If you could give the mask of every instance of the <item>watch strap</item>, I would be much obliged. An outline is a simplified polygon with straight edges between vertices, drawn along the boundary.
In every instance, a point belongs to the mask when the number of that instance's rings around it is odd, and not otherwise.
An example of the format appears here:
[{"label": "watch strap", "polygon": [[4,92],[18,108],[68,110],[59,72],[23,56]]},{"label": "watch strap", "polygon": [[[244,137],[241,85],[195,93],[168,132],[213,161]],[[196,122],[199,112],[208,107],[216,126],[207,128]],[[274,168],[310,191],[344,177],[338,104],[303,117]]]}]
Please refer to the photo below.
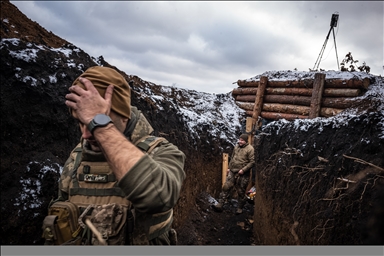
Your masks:
[{"label": "watch strap", "polygon": [[104,127],[108,125],[110,123],[112,123],[112,121],[108,115],[102,114],[97,114],[91,121],[87,126],[87,129],[93,134],[95,129],[99,127]]}]

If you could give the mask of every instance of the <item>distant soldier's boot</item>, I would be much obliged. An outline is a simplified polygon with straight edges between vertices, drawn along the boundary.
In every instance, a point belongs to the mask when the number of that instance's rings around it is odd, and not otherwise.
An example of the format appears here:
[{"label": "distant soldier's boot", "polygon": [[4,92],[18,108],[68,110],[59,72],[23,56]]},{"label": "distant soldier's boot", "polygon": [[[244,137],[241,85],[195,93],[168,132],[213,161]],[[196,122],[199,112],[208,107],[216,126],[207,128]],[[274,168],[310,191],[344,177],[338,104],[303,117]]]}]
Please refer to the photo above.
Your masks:
[{"label": "distant soldier's boot", "polygon": [[244,211],[242,210],[245,204],[245,200],[244,199],[240,199],[238,202],[238,207],[236,211],[236,214],[240,214]]}]

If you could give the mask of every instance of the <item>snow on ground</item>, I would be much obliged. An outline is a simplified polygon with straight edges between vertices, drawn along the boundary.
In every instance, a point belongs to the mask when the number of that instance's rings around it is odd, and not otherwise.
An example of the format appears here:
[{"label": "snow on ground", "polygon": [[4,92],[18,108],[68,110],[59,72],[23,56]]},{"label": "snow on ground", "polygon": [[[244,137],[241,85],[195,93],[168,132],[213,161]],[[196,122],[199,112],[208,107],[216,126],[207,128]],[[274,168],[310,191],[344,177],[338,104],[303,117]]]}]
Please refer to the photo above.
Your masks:
[{"label": "snow on ground", "polygon": [[[231,93],[223,94],[213,94],[178,88],[170,86],[161,86],[161,89],[159,93],[155,93],[150,90],[140,90],[141,97],[149,97],[157,106],[161,106],[161,102],[165,100],[172,105],[170,106],[177,111],[177,116],[181,117],[185,123],[192,137],[196,139],[200,139],[199,133],[206,129],[214,137],[230,141],[236,143],[237,137],[241,127],[241,121],[244,117],[244,111],[237,106],[234,99],[231,95]],[[163,110],[163,108],[159,108],[159,110]]]}]

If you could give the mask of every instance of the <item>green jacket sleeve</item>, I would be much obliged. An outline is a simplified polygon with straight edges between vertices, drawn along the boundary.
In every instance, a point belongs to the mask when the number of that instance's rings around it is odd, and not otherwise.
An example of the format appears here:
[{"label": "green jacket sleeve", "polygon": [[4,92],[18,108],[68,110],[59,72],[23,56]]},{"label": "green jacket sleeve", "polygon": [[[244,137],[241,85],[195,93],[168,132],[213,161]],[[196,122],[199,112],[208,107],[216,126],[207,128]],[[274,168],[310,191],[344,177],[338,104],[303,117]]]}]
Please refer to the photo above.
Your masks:
[{"label": "green jacket sleeve", "polygon": [[168,142],[165,142],[155,149],[151,155],[146,154],[125,174],[118,184],[127,196],[128,200],[132,202],[136,210],[145,213],[153,213],[166,211],[174,207],[179,197],[182,184],[185,178],[184,166],[185,158],[185,154],[174,145]]}]

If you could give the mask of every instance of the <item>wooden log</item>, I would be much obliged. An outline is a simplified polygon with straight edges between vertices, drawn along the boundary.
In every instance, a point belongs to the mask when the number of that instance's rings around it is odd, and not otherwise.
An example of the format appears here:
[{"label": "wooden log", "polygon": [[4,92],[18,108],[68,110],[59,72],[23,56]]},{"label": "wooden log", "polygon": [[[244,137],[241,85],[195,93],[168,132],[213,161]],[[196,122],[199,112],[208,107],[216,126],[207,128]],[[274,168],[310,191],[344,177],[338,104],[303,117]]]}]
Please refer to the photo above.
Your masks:
[{"label": "wooden log", "polygon": [[[306,106],[292,105],[288,104],[268,103],[264,103],[262,107],[262,110],[268,112],[280,113],[285,114],[290,114],[300,116],[305,116],[309,117],[310,109],[310,107]],[[344,110],[345,109],[335,108],[331,108],[324,107],[320,108],[319,116],[324,117],[330,117],[338,114]],[[252,116],[253,111],[254,107],[254,103],[237,103],[237,104],[241,109],[245,110],[248,116]]]},{"label": "wooden log", "polygon": [[344,109],[328,108],[321,108],[320,111],[320,116],[323,117],[331,117],[336,115],[342,112],[343,110]]},{"label": "wooden log", "polygon": [[[266,94],[271,95],[302,95],[311,96],[312,94],[312,89],[308,88],[266,88]],[[233,96],[240,95],[257,95],[257,88],[259,87],[252,87],[254,88],[248,87],[250,88],[237,88],[232,90],[232,94]]]},{"label": "wooden log", "polygon": [[[314,90],[310,88],[265,88],[265,95],[292,95],[311,96]],[[360,89],[332,88],[327,88],[323,90],[323,97],[355,97],[360,96],[362,92]],[[236,88],[232,90],[232,96],[234,97],[237,95],[257,95],[257,87],[251,88]]]},{"label": "wooden log", "polygon": [[259,80],[255,81],[254,81],[238,80],[237,83],[238,86],[243,87],[258,87],[259,85]]},{"label": "wooden log", "polygon": [[242,102],[255,102],[256,95],[234,95],[234,97],[235,101]]},{"label": "wooden log", "polygon": [[[310,106],[311,97],[303,96],[278,95],[277,95],[264,95],[264,103],[273,103],[290,104],[295,105]],[[331,97],[323,97],[321,107],[326,107],[344,109],[352,107],[358,101],[354,98],[338,97],[339,98]],[[255,101],[256,96],[252,95],[237,95],[234,100],[238,103],[250,103]]]},{"label": "wooden log", "polygon": [[[365,78],[361,80],[359,79],[350,79],[330,78],[325,80],[324,88],[339,88],[362,89],[368,89],[370,82],[370,78]],[[301,80],[297,80],[279,81],[268,80],[268,87],[282,87],[286,88],[288,87],[309,88],[313,88],[313,79],[305,79]],[[242,80],[238,80],[236,84],[240,87],[258,87],[260,81],[256,80],[250,81]]]},{"label": "wooden log", "polygon": [[232,95],[233,97],[237,95],[251,95],[256,96],[257,91],[257,87],[251,88],[251,87],[249,88],[236,88],[232,90]]},{"label": "wooden log", "polygon": [[[310,118],[307,116],[299,115],[295,114],[283,113],[272,112],[262,111],[260,115],[263,118],[273,120],[285,119],[289,121],[291,121],[297,119],[306,119]],[[324,117],[330,117],[336,115],[342,111],[343,110],[339,110],[337,113],[333,108],[333,113],[331,113],[326,109],[322,111],[321,112],[321,116]],[[251,116],[253,112],[248,110],[246,113],[247,116]]]},{"label": "wooden log", "polygon": [[[264,98],[264,102],[267,103],[280,103],[287,104],[300,105],[309,106],[311,98],[307,96],[284,95],[283,95],[265,95]],[[236,95],[235,100],[235,101],[240,102],[254,102],[255,98],[255,96],[251,95]]]},{"label": "wooden log", "polygon": [[256,95],[257,91],[257,87],[251,87],[247,88],[234,88],[232,91],[232,96],[239,95]]},{"label": "wooden log", "polygon": [[[236,102],[236,106],[237,104],[241,109],[248,110],[252,112],[254,108],[255,104],[253,103],[246,103]],[[253,114],[249,115],[252,116],[253,116]]]},{"label": "wooden log", "polygon": [[266,119],[277,120],[281,119],[285,119],[289,121],[291,121],[297,119],[307,119],[308,117],[309,116],[295,115],[297,114],[280,113],[276,113],[272,112],[262,111],[260,116]]},{"label": "wooden log", "polygon": [[324,87],[325,74],[321,73],[316,73],[315,76],[311,101],[309,114],[309,118],[313,118],[318,117],[320,113],[321,103]]},{"label": "wooden log", "polygon": [[348,89],[326,88],[325,90],[324,88],[323,95],[325,97],[356,97],[361,95],[361,90],[359,89]]},{"label": "wooden log", "polygon": [[370,79],[366,77],[367,78],[361,79],[363,80],[355,79],[351,79],[347,80],[343,79],[326,79],[325,82],[325,88],[343,88],[358,89],[362,89],[367,90],[370,84]]},{"label": "wooden log", "polygon": [[321,106],[324,107],[336,108],[343,109],[349,108],[353,106],[353,104],[357,103],[357,100],[354,98],[344,98],[346,97],[338,98],[329,98],[323,97]]},{"label": "wooden log", "polygon": [[307,106],[292,105],[288,104],[268,103],[264,103],[263,106],[263,110],[269,112],[285,113],[294,114],[305,116],[308,116],[310,111],[310,108]]},{"label": "wooden log", "polygon": [[266,92],[267,94],[278,95],[295,95],[310,96],[312,95],[312,91],[314,91],[310,88],[267,88]]}]

